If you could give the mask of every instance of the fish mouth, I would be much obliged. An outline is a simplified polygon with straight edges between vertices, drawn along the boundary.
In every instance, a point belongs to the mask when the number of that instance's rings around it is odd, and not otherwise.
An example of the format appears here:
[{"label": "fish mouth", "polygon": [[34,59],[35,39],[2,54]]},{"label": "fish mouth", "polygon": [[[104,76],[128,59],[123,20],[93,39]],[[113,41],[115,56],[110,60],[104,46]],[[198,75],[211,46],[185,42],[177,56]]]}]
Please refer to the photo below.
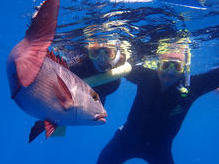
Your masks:
[{"label": "fish mouth", "polygon": [[95,121],[99,121],[105,123],[106,123],[107,112],[106,114],[106,112],[104,113],[97,114],[93,117],[95,117],[94,120]]}]

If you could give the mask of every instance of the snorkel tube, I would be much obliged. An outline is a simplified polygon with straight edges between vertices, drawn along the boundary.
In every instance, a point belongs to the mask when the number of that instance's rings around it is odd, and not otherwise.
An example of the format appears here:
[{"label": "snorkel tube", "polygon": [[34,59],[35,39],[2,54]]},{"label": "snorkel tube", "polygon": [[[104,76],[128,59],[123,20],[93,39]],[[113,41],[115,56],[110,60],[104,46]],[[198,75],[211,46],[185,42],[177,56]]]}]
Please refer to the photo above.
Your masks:
[{"label": "snorkel tube", "polygon": [[190,79],[191,75],[190,75],[191,59],[191,54],[189,46],[189,43],[191,43],[190,39],[188,37],[180,39],[177,43],[180,44],[182,44],[184,51],[185,56],[184,61],[185,65],[184,63],[184,84],[185,85],[181,84],[176,88],[181,92],[181,96],[183,97],[186,97],[189,92],[190,83]]},{"label": "snorkel tube", "polygon": [[121,53],[119,49],[120,45],[120,41],[117,41],[116,44],[116,54],[115,58],[111,61],[108,62],[110,63],[112,68],[116,66],[118,63],[120,59],[121,55]]},{"label": "snorkel tube", "polygon": [[184,51],[186,51],[185,54],[185,69],[184,67],[185,73],[184,71],[185,79],[185,87],[190,87],[190,73],[191,59],[191,54],[189,48],[188,48]]}]

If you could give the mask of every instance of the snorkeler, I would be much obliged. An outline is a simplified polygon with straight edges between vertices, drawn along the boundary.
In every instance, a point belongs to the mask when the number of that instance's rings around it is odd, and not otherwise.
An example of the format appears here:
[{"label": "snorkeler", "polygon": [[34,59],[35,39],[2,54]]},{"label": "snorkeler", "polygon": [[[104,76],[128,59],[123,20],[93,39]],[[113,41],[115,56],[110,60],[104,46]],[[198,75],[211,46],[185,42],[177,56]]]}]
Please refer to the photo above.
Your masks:
[{"label": "snorkeler", "polygon": [[[173,43],[169,44],[161,41],[157,51],[158,56],[158,60],[155,60],[150,63],[146,62],[143,64],[132,66],[132,71],[125,77],[129,80],[137,85],[137,94],[126,122],[122,127],[118,129],[114,136],[101,152],[97,164],[120,164],[132,158],[141,158],[150,163],[151,164],[174,164],[171,151],[173,139],[177,134],[188,111],[193,102],[199,97],[219,87],[219,67],[204,74],[195,75],[190,77],[190,59],[191,55],[189,51],[188,44],[181,44],[186,42],[187,38],[185,38]],[[154,61],[157,65],[155,70],[151,69]],[[170,47],[175,47],[173,52]]]},{"label": "snorkeler", "polygon": [[[152,42],[159,43],[157,48],[155,43],[153,47],[142,47],[150,52],[144,54],[150,54],[151,49],[157,49],[156,55],[142,55],[142,58],[147,57],[140,63],[135,63],[131,55],[126,51],[127,47],[123,47],[126,43],[122,40],[103,41],[91,40],[86,48],[88,57],[81,60],[80,65],[72,65],[71,70],[93,87],[99,95],[103,104],[106,96],[116,90],[120,84],[120,78],[124,77],[128,80],[137,85],[137,94],[126,122],[122,127],[118,129],[114,136],[102,151],[97,162],[99,164],[120,164],[132,158],[141,158],[152,164],[174,164],[171,151],[172,141],[178,132],[185,117],[191,105],[198,97],[219,87],[219,68],[212,70],[207,73],[198,75],[190,76],[190,72],[191,56],[189,46],[190,41],[186,32],[182,31],[175,33],[174,30],[169,29],[162,33],[155,33],[151,34]],[[137,58],[141,55],[140,51],[141,47],[137,48]],[[161,39],[166,37],[167,35],[169,39]]]}]

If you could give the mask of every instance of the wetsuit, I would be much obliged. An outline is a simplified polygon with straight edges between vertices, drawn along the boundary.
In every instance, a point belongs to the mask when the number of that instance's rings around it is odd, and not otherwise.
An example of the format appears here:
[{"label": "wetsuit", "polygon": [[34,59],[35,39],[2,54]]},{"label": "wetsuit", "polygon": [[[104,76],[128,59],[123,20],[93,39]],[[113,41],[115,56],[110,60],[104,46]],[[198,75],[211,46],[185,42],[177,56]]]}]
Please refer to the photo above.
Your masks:
[{"label": "wetsuit", "polygon": [[146,69],[137,65],[127,77],[131,81],[137,84],[137,94],[135,98],[134,103],[128,116],[127,120],[122,129],[117,130],[114,136],[101,152],[97,164],[119,164],[131,158],[141,158],[150,163],[151,164],[174,164],[171,151],[172,141],[178,132],[189,109],[193,102],[200,96],[219,87],[219,68],[215,69],[203,74],[196,75],[191,77],[191,85],[187,96],[182,96],[180,91],[176,89],[179,84],[179,81],[163,91],[156,71]]}]

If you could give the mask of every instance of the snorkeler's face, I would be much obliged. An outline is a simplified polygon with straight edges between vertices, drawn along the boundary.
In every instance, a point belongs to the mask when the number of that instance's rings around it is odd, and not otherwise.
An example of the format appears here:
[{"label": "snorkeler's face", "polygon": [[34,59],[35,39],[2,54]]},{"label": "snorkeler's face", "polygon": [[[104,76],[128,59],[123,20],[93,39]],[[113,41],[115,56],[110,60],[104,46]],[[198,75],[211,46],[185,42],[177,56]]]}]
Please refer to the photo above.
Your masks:
[{"label": "snorkeler's face", "polygon": [[89,50],[89,56],[93,63],[96,69],[101,72],[105,72],[113,68],[119,62],[120,58],[120,52],[115,52],[111,49],[104,47],[100,47],[102,48],[94,48]]},{"label": "snorkeler's face", "polygon": [[166,86],[168,86],[176,82],[181,78],[183,77],[183,62],[174,60],[164,60],[160,62],[159,71],[158,73],[160,81]]},{"label": "snorkeler's face", "polygon": [[159,71],[158,70],[158,75],[160,80],[163,85],[167,87],[175,83],[180,79],[183,78],[184,74],[182,73],[177,72],[174,70],[170,70],[169,72]]}]

